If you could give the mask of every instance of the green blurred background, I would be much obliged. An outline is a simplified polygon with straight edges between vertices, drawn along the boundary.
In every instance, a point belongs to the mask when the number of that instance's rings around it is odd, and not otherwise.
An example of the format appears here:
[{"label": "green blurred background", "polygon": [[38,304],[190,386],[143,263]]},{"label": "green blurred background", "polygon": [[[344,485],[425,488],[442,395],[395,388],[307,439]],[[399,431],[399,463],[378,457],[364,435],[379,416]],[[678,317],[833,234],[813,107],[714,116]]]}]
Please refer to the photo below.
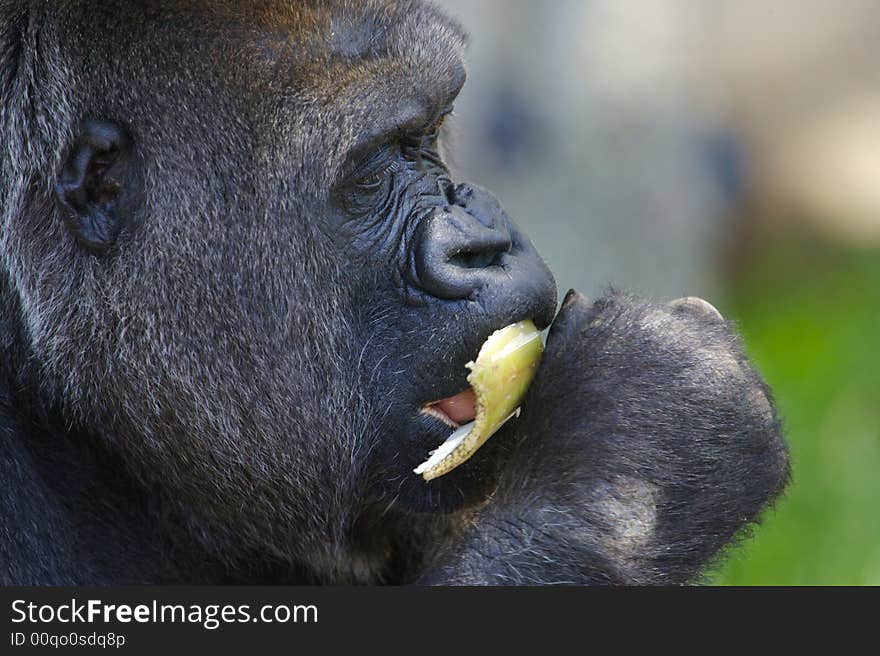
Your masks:
[{"label": "green blurred background", "polygon": [[726,584],[880,584],[880,364],[880,254],[876,250],[834,247],[821,243],[792,240],[766,245],[750,267],[735,280],[728,314],[737,319],[751,354],[774,390],[787,427],[793,463],[793,483],[786,497],[769,513],[753,538],[731,552],[731,557],[709,581]]},{"label": "green blurred background", "polygon": [[562,292],[570,286],[595,295],[610,284],[658,298],[702,295],[738,324],[751,355],[774,390],[785,423],[793,461],[793,482],[786,496],[705,579],[713,584],[880,584],[880,66],[880,4],[872,0],[741,0],[736,3],[709,3],[698,0],[440,0],[471,34],[469,79],[452,120],[454,143],[451,155],[460,173],[485,184],[500,196],[514,219],[525,227],[557,275]]}]

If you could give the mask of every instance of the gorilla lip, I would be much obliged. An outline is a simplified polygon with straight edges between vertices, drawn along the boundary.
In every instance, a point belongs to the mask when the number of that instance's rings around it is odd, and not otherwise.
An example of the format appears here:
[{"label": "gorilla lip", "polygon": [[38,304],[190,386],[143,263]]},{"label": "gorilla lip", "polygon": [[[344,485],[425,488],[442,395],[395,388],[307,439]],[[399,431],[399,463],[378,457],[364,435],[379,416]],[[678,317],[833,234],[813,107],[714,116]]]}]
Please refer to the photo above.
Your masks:
[{"label": "gorilla lip", "polygon": [[484,342],[475,361],[468,362],[466,366],[470,371],[467,380],[471,387],[455,395],[423,406],[423,413],[437,418],[456,430],[413,471],[428,481],[448,473],[467,460],[510,418],[519,414],[519,405],[536,372],[543,350],[540,334],[531,320],[524,320],[496,331]]}]

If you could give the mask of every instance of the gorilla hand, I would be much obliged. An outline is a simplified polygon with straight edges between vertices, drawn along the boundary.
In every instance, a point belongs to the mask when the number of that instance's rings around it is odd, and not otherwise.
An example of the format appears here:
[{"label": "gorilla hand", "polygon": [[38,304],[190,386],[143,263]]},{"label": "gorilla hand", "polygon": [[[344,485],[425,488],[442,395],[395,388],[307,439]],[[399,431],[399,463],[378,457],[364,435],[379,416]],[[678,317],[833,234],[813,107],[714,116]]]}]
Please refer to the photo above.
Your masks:
[{"label": "gorilla hand", "polygon": [[781,492],[788,478],[787,452],[768,389],[749,364],[737,337],[712,306],[698,299],[684,299],[662,306],[613,293],[592,304],[575,291],[569,293],[551,328],[543,362],[515,427],[517,445],[491,502],[476,514],[463,544],[454,545],[426,578],[427,582],[509,584],[572,583],[670,584],[691,581],[719,549]]}]

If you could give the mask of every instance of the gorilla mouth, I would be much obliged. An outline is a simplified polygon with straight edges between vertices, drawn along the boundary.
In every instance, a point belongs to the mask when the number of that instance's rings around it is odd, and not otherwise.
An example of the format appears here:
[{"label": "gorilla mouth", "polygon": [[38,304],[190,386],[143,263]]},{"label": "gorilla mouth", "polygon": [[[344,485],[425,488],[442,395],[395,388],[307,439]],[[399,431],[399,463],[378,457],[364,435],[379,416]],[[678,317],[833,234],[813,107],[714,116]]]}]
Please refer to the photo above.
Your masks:
[{"label": "gorilla mouth", "polygon": [[452,428],[457,429],[463,424],[473,421],[476,417],[477,412],[476,405],[476,394],[471,386],[464,391],[450,397],[426,404],[421,409],[422,413],[439,419]]},{"label": "gorilla mouth", "polygon": [[519,405],[536,372],[543,350],[540,334],[531,320],[525,320],[495,331],[484,343],[475,361],[468,362],[466,366],[471,371],[467,379],[471,387],[453,396],[426,404],[421,408],[422,413],[439,419],[455,430],[414,472],[428,481],[448,473],[466,461],[510,418],[519,414]]}]

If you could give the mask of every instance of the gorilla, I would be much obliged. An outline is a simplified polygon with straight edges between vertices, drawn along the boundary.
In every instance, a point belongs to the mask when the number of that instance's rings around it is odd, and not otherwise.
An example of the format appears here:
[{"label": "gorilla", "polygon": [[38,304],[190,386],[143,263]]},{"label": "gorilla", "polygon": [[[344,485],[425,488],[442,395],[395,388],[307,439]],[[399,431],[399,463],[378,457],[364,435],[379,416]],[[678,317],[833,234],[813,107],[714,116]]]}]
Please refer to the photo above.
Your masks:
[{"label": "gorilla", "polygon": [[[432,6],[408,0],[55,0],[1,0],[0,16],[0,582],[7,584],[235,583],[452,584],[678,584],[696,581],[731,541],[742,535],[787,483],[788,454],[770,392],[748,361],[731,325],[699,298],[656,304],[615,290],[591,301],[570,291],[557,314],[556,282],[533,246],[488,191],[454,178],[444,162],[444,122],[464,81],[462,28]],[[465,365],[495,329],[528,318],[548,332],[545,356],[518,415],[464,465],[429,483],[412,472],[462,418],[442,410],[467,387]]]}]

